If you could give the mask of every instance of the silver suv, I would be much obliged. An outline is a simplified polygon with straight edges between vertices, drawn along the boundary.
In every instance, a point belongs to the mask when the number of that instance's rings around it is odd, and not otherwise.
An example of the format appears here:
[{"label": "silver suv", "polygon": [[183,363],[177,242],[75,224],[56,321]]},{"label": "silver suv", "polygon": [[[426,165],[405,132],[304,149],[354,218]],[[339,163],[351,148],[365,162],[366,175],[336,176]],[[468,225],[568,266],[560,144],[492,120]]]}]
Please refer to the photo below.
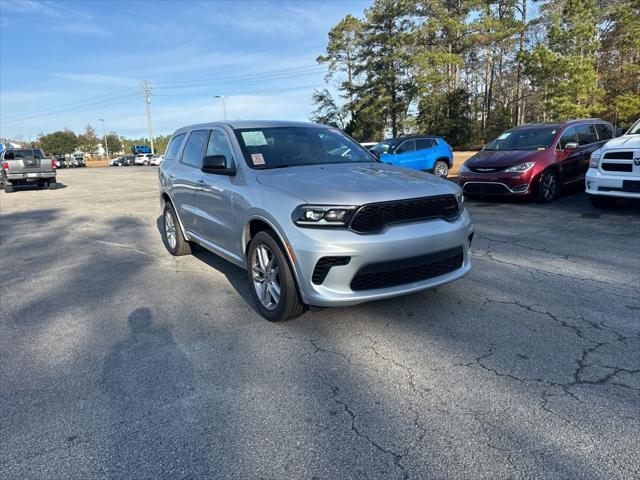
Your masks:
[{"label": "silver suv", "polygon": [[335,128],[315,124],[268,121],[240,121],[202,124],[181,128],[172,135],[159,170],[163,243],[172,255],[190,254],[190,243],[194,242],[247,270],[251,293],[261,315],[272,322],[298,316],[309,306],[343,306],[406,294],[454,281],[470,270],[469,247],[474,232],[459,186],[430,174],[380,163],[356,142]]}]

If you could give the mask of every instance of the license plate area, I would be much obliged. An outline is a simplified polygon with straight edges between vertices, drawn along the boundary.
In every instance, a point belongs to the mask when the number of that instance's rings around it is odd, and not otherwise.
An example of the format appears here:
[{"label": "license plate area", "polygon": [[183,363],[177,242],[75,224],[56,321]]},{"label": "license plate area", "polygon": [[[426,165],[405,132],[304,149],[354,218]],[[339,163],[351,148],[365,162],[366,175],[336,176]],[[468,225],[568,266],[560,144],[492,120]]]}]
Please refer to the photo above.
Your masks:
[{"label": "license plate area", "polygon": [[632,180],[623,180],[623,189],[624,191],[640,193],[640,181]]},{"label": "license plate area", "polygon": [[27,173],[27,178],[36,178],[40,175],[37,173]]}]

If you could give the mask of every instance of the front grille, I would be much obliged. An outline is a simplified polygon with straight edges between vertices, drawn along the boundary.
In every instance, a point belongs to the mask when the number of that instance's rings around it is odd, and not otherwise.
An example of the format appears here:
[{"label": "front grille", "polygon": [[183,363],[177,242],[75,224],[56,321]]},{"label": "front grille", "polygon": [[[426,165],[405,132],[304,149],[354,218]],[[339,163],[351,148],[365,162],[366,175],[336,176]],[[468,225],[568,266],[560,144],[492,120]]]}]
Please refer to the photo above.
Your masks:
[{"label": "front grille", "polygon": [[359,233],[374,233],[382,230],[390,224],[424,220],[436,218],[451,219],[456,218],[459,212],[458,202],[453,194],[405,200],[364,205],[357,210],[350,225],[351,229]]},{"label": "front grille", "polygon": [[317,263],[315,267],[314,271],[312,275],[312,282],[317,285],[319,285],[323,283],[330,270],[334,266],[340,266],[347,265],[350,261],[351,258],[347,256],[348,257],[330,256],[332,257],[322,257]]},{"label": "front grille", "polygon": [[484,173],[493,173],[500,172],[506,169],[508,167],[468,167],[472,172],[477,173],[483,174]]},{"label": "front grille", "polygon": [[632,172],[632,164],[630,163],[603,163],[602,165],[602,169],[606,171],[619,172]]},{"label": "front grille", "polygon": [[464,184],[463,191],[470,194],[500,194],[509,193],[508,189],[505,185],[497,183],[481,183],[469,182]]},{"label": "front grille", "polygon": [[357,291],[392,287],[430,279],[455,271],[463,265],[463,247],[457,247],[452,249],[421,256],[407,258],[399,260],[368,265],[361,268],[352,280],[350,285],[352,290]]},{"label": "front grille", "polygon": [[633,160],[633,152],[631,151],[614,151],[612,152],[606,152],[603,157],[605,159]]}]

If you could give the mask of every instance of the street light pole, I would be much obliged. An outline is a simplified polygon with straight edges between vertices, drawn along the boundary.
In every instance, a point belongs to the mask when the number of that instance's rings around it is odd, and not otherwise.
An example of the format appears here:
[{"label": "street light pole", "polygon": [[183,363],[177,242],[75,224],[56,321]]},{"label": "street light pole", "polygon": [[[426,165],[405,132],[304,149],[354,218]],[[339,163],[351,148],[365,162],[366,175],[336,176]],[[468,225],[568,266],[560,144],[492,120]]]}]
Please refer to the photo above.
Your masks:
[{"label": "street light pole", "polygon": [[107,140],[106,128],[104,119],[99,119],[99,121],[101,121],[103,125],[103,136],[105,149],[106,153],[107,161],[109,161],[109,154]]},{"label": "street light pole", "polygon": [[220,98],[222,102],[223,108],[223,119],[226,120],[227,118],[226,105],[225,96],[221,95],[217,95],[213,97],[216,98]]}]

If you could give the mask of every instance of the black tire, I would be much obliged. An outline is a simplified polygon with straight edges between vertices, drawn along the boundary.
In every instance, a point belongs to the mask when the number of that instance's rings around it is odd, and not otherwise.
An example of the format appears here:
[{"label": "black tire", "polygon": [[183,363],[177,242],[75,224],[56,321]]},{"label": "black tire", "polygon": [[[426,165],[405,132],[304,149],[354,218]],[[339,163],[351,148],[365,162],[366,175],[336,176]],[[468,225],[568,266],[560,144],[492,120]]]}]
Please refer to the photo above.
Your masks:
[{"label": "black tire", "polygon": [[4,184],[4,191],[7,193],[11,193],[15,191],[14,186],[10,184]]},{"label": "black tire", "polygon": [[57,183],[54,179],[54,181],[49,181],[48,184],[48,188],[51,190],[57,189]]},{"label": "black tire", "polygon": [[166,201],[163,211],[162,222],[162,240],[168,252],[174,256],[181,256],[191,254],[191,245],[184,237],[176,213],[172,204]]},{"label": "black tire", "polygon": [[[267,320],[273,322],[291,319],[300,316],[305,312],[306,308],[301,299],[292,270],[280,244],[273,233],[269,231],[260,231],[252,239],[247,250],[247,276],[252,297],[259,313]],[[264,247],[271,256],[267,265],[272,265],[266,275],[261,274],[257,250]],[[268,307],[259,296],[258,289],[263,289],[265,297],[269,297],[274,306]],[[274,282],[280,288],[278,300],[274,302],[273,289],[275,284],[268,281]],[[266,281],[260,282],[260,278],[270,278]]]},{"label": "black tire", "polygon": [[448,178],[449,168],[448,162],[447,162],[443,160],[437,160],[435,164],[434,165],[432,172],[433,174],[438,176],[441,178]]},{"label": "black tire", "polygon": [[601,209],[606,209],[615,207],[618,201],[618,199],[614,197],[597,195],[589,195],[589,199],[593,207]]},{"label": "black tire", "polygon": [[537,201],[540,203],[548,203],[554,200],[558,196],[560,189],[559,178],[557,173],[553,170],[547,170],[542,173],[539,182],[537,192]]}]

